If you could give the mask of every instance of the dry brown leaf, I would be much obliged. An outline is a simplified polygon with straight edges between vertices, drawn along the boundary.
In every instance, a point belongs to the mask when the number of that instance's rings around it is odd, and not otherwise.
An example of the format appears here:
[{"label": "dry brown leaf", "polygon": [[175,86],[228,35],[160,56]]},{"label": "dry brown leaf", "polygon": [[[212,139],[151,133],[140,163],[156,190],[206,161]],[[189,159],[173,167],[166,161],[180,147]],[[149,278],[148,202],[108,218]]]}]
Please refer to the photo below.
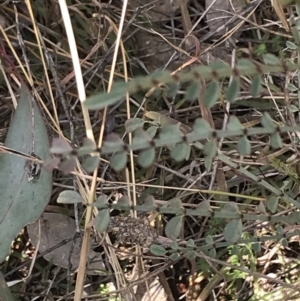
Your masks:
[{"label": "dry brown leaf", "polygon": [[[39,220],[41,223],[41,235],[39,248],[39,252],[44,252],[66,239],[72,238],[76,230],[76,225],[74,219],[62,214],[45,212],[37,222],[27,225],[29,237],[35,247],[38,245],[39,235]],[[72,241],[43,256],[47,261],[51,261],[55,265],[68,269],[68,259],[72,244]],[[90,250],[88,267],[86,272],[91,275],[96,274],[93,270],[105,270],[105,268],[100,254]],[[72,268],[78,268],[81,249],[81,240],[79,237],[75,243],[71,258]]]}]

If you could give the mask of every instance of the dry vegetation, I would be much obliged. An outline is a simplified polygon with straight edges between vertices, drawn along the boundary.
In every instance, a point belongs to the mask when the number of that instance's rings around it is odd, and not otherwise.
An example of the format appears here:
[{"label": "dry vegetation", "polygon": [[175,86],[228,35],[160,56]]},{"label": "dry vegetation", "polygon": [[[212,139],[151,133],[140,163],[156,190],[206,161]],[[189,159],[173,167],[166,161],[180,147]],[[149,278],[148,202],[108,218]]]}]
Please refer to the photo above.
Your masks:
[{"label": "dry vegetation", "polygon": [[[60,1],[53,0],[1,1],[0,5],[0,71],[0,117],[0,154],[15,111],[21,81],[34,90],[51,141],[56,136],[64,137],[73,146],[82,145],[84,137],[88,136],[99,144],[111,131],[120,134],[128,142],[132,136],[125,134],[125,122],[131,117],[139,117],[149,121],[154,117],[148,112],[156,112],[171,118],[170,122],[181,123],[181,129],[186,130],[200,116],[216,129],[225,129],[229,115],[237,116],[243,127],[248,128],[260,124],[262,114],[267,111],[278,124],[299,125],[299,102],[297,73],[286,72],[264,75],[261,95],[254,99],[249,92],[251,81],[247,76],[241,78],[241,90],[235,103],[226,102],[227,80],[222,81],[219,101],[211,109],[203,105],[205,83],[196,101],[186,100],[184,84],[175,94],[164,90],[140,92],[120,100],[117,104],[102,110],[90,111],[88,116],[82,100],[100,91],[110,91],[114,80],[128,80],[139,75],[147,75],[158,69],[175,71],[222,60],[233,66],[237,58],[248,58],[259,63],[267,52],[282,58],[296,60],[299,54],[287,42],[295,42],[288,21],[294,12],[293,5],[283,10],[279,1],[205,0],[157,1],[129,0],[124,17],[121,10],[127,1],[67,0],[84,82],[84,93],[75,74],[73,64],[76,59],[70,49],[65,27],[65,16],[61,14]],[[173,263],[167,256],[154,256],[145,245],[149,238],[158,235],[165,244],[165,226],[173,216],[112,210],[115,223],[106,234],[100,234],[90,226],[84,233],[84,225],[92,225],[92,209],[81,204],[77,205],[56,204],[59,193],[66,189],[79,191],[85,201],[93,199],[93,190],[97,196],[104,192],[114,202],[126,194],[135,205],[141,202],[149,195],[153,195],[157,203],[162,204],[175,197],[180,197],[186,207],[194,207],[204,200],[210,200],[215,209],[230,201],[236,202],[241,212],[264,212],[258,204],[271,193],[226,164],[216,160],[208,171],[204,156],[193,147],[189,159],[178,162],[171,159],[167,148],[157,149],[155,163],[149,168],[140,168],[132,153],[126,170],[116,171],[108,165],[109,156],[102,158],[97,173],[87,174],[77,161],[75,173],[67,175],[58,170],[53,170],[53,188],[51,198],[41,219],[41,238],[38,234],[38,223],[25,227],[12,244],[12,253],[0,267],[7,283],[14,284],[11,288],[16,300],[79,300],[84,284],[84,296],[89,300],[180,300],[258,300],[299,300],[299,236],[291,237],[283,243],[279,240],[266,240],[256,251],[251,243],[225,246],[208,253],[197,252],[197,256],[182,255]],[[237,151],[237,138],[221,140],[218,146],[226,156],[260,178],[296,199],[299,193],[298,165],[299,157],[297,145],[300,137],[298,132],[282,137],[283,147],[278,150],[271,148],[268,136],[258,135],[251,137],[251,156],[241,156]],[[181,241],[193,240],[200,244],[209,236],[222,242],[226,219],[186,217],[180,236]],[[277,234],[275,224],[245,221],[243,239]],[[293,210],[293,205],[281,201],[275,214],[285,214]],[[123,28],[121,37],[117,37],[119,28]],[[34,252],[38,244],[40,252]],[[26,200],[30,211],[30,200]]]}]

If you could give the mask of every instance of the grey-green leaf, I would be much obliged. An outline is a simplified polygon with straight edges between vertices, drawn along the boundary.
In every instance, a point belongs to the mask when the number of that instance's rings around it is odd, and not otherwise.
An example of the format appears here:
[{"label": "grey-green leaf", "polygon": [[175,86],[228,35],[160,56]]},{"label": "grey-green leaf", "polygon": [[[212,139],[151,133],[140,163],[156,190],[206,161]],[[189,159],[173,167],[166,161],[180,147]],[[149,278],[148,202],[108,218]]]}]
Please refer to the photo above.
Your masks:
[{"label": "grey-green leaf", "polygon": [[251,145],[249,139],[245,136],[244,136],[240,138],[238,142],[237,147],[238,152],[242,155],[249,155],[251,152]]},{"label": "grey-green leaf", "polygon": [[190,101],[193,101],[198,98],[200,91],[200,87],[201,89],[200,83],[196,81],[197,82],[194,82],[187,88],[186,93],[186,99]]},{"label": "grey-green leaf", "polygon": [[170,258],[170,260],[174,261],[174,262],[178,260],[180,257],[178,253],[175,253],[171,254],[169,258]]},{"label": "grey-green leaf", "polygon": [[208,132],[211,132],[211,128],[208,122],[203,119],[199,118],[194,122],[193,129],[193,131],[198,134],[200,135],[204,134]]},{"label": "grey-green leaf", "polygon": [[109,209],[101,209],[95,219],[95,228],[101,233],[105,232],[107,229],[109,225],[110,221],[110,213]]},{"label": "grey-green leaf", "polygon": [[219,82],[216,81],[212,81],[208,86],[205,92],[204,97],[204,104],[208,107],[210,108],[214,106],[217,101],[219,97],[219,91],[220,87],[219,86]]},{"label": "grey-green leaf", "polygon": [[173,240],[176,240],[180,234],[183,222],[183,215],[179,215],[174,217],[168,222],[166,226],[165,231],[167,237]]},{"label": "grey-green leaf", "polygon": [[250,88],[250,92],[253,97],[258,97],[260,95],[262,86],[261,85],[261,76],[258,74],[256,75],[252,78],[252,82]]},{"label": "grey-green leaf", "polygon": [[221,207],[221,212],[226,214],[227,213],[231,214],[234,213],[240,213],[239,210],[238,205],[234,202],[227,202],[227,204],[226,202],[222,208]]},{"label": "grey-green leaf", "polygon": [[115,83],[111,92],[109,93],[99,93],[90,97],[86,99],[85,103],[88,109],[91,110],[96,110],[103,109],[107,106],[113,105],[119,101],[124,97],[126,93],[127,83],[123,82],[118,82],[116,83]]},{"label": "grey-green leaf", "polygon": [[82,166],[87,173],[88,173],[92,172],[98,168],[100,160],[99,156],[89,156],[83,160]]},{"label": "grey-green leaf", "polygon": [[63,190],[59,195],[57,199],[57,203],[68,204],[72,204],[81,203],[83,202],[83,198],[82,197],[77,191],[73,190]]},{"label": "grey-green leaf", "polygon": [[163,246],[154,244],[150,246],[150,251],[153,255],[158,256],[162,256],[166,255],[167,252]]},{"label": "grey-green leaf", "polygon": [[234,103],[236,100],[240,91],[240,83],[238,78],[233,78],[230,84],[226,94],[227,98],[227,99],[230,103]]},{"label": "grey-green leaf", "polygon": [[106,206],[108,201],[108,197],[104,194],[101,194],[96,200],[94,204],[96,207],[100,209],[101,207]]},{"label": "grey-green leaf", "polygon": [[230,116],[229,121],[227,125],[227,129],[231,131],[237,131],[242,129],[242,125],[238,118],[235,116]]},{"label": "grey-green leaf", "polygon": [[274,65],[278,65],[280,62],[277,56],[273,55],[274,54],[266,53],[268,54],[264,55],[263,59],[265,63],[265,64]]},{"label": "grey-green leaf", "polygon": [[282,148],[282,141],[279,133],[276,133],[271,135],[271,139],[270,143],[272,147],[276,149],[281,148]]},{"label": "grey-green leaf", "polygon": [[214,242],[214,241],[211,235],[207,235],[205,238],[205,242],[210,245],[215,243]]},{"label": "grey-green leaf", "polygon": [[217,142],[215,140],[211,140],[207,142],[206,143],[203,149],[203,153],[207,156],[211,158],[215,157],[217,153]]},{"label": "grey-green leaf", "polygon": [[268,199],[267,204],[267,208],[273,213],[275,213],[277,210],[278,204],[278,200],[279,198],[275,196],[272,196]]},{"label": "grey-green leaf", "polygon": [[188,157],[188,156],[190,152],[190,146],[186,143],[182,142],[184,143],[179,143],[173,147],[171,152],[170,154],[171,156],[175,161],[180,162]]},{"label": "grey-green leaf", "polygon": [[262,116],[261,122],[264,128],[268,129],[269,130],[274,130],[275,128],[275,126],[272,119],[268,113],[264,113],[263,118]]},{"label": "grey-green leaf", "polygon": [[124,152],[120,152],[118,153],[117,153],[111,158],[110,163],[111,167],[117,171],[119,171],[126,167],[127,161],[127,154]]},{"label": "grey-green leaf", "polygon": [[[29,223],[35,222],[41,215],[48,203],[51,196],[52,188],[52,173],[49,172],[42,168],[39,174],[33,179],[28,166],[29,162],[23,157],[1,152],[0,157],[0,191],[1,195],[0,202],[0,263],[4,260],[9,252],[13,239],[17,236],[21,229]],[[50,149],[48,133],[42,116],[38,106],[30,92],[25,86],[21,86],[20,97],[18,105],[10,125],[5,142],[5,146],[22,153],[30,155],[32,151],[42,160],[47,160],[50,156]]]},{"label": "grey-green leaf", "polygon": [[138,164],[143,167],[146,168],[152,165],[155,159],[155,150],[154,148],[150,148],[145,150],[144,150],[139,153],[138,158]]},{"label": "grey-green leaf", "polygon": [[233,219],[225,226],[224,233],[224,237],[226,241],[231,243],[235,243],[240,239],[242,235],[243,227],[241,219]]},{"label": "grey-green leaf", "polygon": [[143,119],[139,118],[132,118],[128,120],[125,123],[125,128],[127,133],[131,133],[138,129],[138,128],[142,128],[144,125],[145,121]]},{"label": "grey-green leaf", "polygon": [[72,147],[70,145],[65,139],[59,138],[54,138],[52,141],[51,145],[50,152],[54,154],[67,154],[72,151]]}]

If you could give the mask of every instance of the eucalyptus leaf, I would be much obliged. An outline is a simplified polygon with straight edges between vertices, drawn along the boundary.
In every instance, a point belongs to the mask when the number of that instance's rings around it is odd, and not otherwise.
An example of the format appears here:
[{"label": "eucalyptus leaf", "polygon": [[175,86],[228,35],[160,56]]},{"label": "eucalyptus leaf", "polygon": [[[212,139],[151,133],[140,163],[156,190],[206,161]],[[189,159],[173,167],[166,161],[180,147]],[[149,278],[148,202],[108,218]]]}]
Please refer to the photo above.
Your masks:
[{"label": "eucalyptus leaf", "polygon": [[59,195],[57,199],[57,203],[68,204],[72,204],[81,203],[83,202],[83,198],[82,197],[77,191],[73,190],[63,190]]},{"label": "eucalyptus leaf", "polygon": [[183,215],[179,215],[172,218],[167,224],[165,228],[165,232],[167,237],[173,240],[176,240],[180,234],[181,229],[183,224]]},{"label": "eucalyptus leaf", "polygon": [[110,158],[110,163],[111,167],[117,171],[119,171],[126,167],[127,161],[127,154],[124,152],[119,152],[112,156],[111,160]]},{"label": "eucalyptus leaf", "polygon": [[[48,203],[51,196],[52,188],[52,173],[44,169],[37,163],[32,164],[26,157],[7,153],[0,153],[0,190],[1,194],[0,205],[0,263],[4,260],[9,253],[12,242],[24,226],[37,220],[41,215]],[[33,157],[37,156],[43,161],[51,157],[48,133],[44,121],[44,119],[35,100],[27,87],[22,85],[20,91],[20,98],[15,112],[11,121],[4,145],[6,147]]]},{"label": "eucalyptus leaf", "polygon": [[227,242],[234,243],[239,242],[237,241],[241,238],[243,230],[243,227],[241,219],[233,219],[225,226],[224,233],[224,237]]}]

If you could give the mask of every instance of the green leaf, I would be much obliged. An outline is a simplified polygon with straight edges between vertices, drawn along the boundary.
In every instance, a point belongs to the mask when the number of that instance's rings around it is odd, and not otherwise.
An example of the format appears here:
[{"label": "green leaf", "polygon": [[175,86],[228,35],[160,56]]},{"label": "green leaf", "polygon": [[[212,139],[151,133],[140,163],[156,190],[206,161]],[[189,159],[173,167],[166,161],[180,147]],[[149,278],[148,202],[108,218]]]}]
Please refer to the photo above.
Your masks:
[{"label": "green leaf", "polygon": [[204,104],[209,108],[213,107],[219,98],[219,91],[220,87],[219,86],[219,82],[215,81],[212,81],[208,86],[205,92],[204,97]]},{"label": "green leaf", "polygon": [[73,156],[63,161],[59,164],[59,168],[63,173],[63,174],[67,175],[74,171],[76,167],[76,157]]},{"label": "green leaf", "polygon": [[227,202],[227,204],[226,202],[222,208],[221,207],[221,212],[225,214],[228,213],[230,214],[235,213],[240,213],[239,210],[238,205],[234,202]]},{"label": "green leaf", "polygon": [[138,164],[144,168],[150,167],[153,163],[155,159],[155,150],[154,148],[150,148],[145,150],[144,150],[139,153],[138,158]]},{"label": "green leaf", "polygon": [[173,240],[176,240],[180,234],[183,222],[183,215],[179,215],[174,217],[168,222],[166,226],[165,231],[167,237]]},{"label": "green leaf", "polygon": [[190,153],[190,148],[189,144],[182,142],[184,143],[179,143],[174,146],[176,147],[173,147],[170,154],[173,159],[178,162],[180,162],[188,157]]},{"label": "green leaf", "polygon": [[71,152],[72,151],[72,147],[70,145],[65,139],[59,138],[54,138],[51,145],[50,152],[54,154],[67,154]]},{"label": "green leaf", "polygon": [[125,128],[127,133],[131,133],[137,130],[138,129],[143,127],[145,122],[143,119],[139,118],[132,118],[128,120],[126,120],[125,124]]},{"label": "green leaf", "polygon": [[117,153],[111,158],[110,163],[111,167],[117,171],[119,171],[126,167],[127,161],[127,154],[124,152],[120,152],[118,153]]},{"label": "green leaf", "polygon": [[257,242],[256,241],[253,245],[253,250],[256,254],[257,253],[261,252],[261,243]]},{"label": "green leaf", "polygon": [[194,210],[197,212],[202,213],[207,213],[211,211],[210,201],[208,200],[204,200],[196,206]]},{"label": "green leaf", "polygon": [[267,64],[272,65],[276,65],[280,64],[280,62],[277,56],[273,55],[274,54],[266,53],[268,54],[264,55],[263,59],[266,65]]},{"label": "green leaf", "polygon": [[108,209],[101,209],[95,219],[95,228],[101,233],[105,232],[107,229],[109,225],[110,221],[110,210]]},{"label": "green leaf", "polygon": [[246,69],[251,68],[255,65],[249,60],[245,59],[240,59],[238,60],[237,61],[237,65],[235,65],[239,68],[243,68]]},{"label": "green leaf", "polygon": [[150,206],[152,211],[153,209],[151,208],[155,207],[155,197],[154,199],[153,195],[147,195],[144,201],[143,206],[148,207],[150,208]]},{"label": "green leaf", "polygon": [[288,247],[289,244],[286,238],[284,238],[280,241],[283,247]]},{"label": "green leaf", "polygon": [[194,248],[195,247],[195,243],[193,239],[189,239],[186,243],[186,246],[190,248]]},{"label": "green leaf", "polygon": [[289,106],[290,111],[293,113],[300,111],[299,110],[299,108],[292,104]]},{"label": "green leaf", "polygon": [[227,99],[230,103],[234,103],[236,100],[240,91],[240,82],[238,78],[233,78],[230,84],[226,95]]},{"label": "green leaf", "polygon": [[271,139],[270,143],[272,147],[276,149],[281,148],[282,148],[282,141],[279,133],[276,133],[271,135]]},{"label": "green leaf", "polygon": [[15,301],[20,299],[18,298],[14,297],[5,279],[4,275],[0,272],[0,299],[3,301]]},{"label": "green leaf", "polygon": [[205,155],[211,158],[214,158],[216,156],[217,152],[217,142],[215,140],[211,140],[207,142],[206,142],[205,146],[204,144],[203,152]]},{"label": "green leaf", "polygon": [[176,96],[179,88],[181,86],[177,83],[172,83],[172,85],[171,83],[167,89],[167,91],[166,95],[168,98],[172,98]]},{"label": "green leaf", "polygon": [[209,250],[208,255],[212,258],[216,258],[217,254],[216,250],[214,249],[216,248],[213,248]]},{"label": "green leaf", "polygon": [[170,245],[170,247],[171,249],[176,251],[179,250],[179,246],[177,242],[176,241],[172,241]]},{"label": "green leaf", "polygon": [[277,210],[278,204],[278,200],[279,198],[275,196],[273,196],[269,198],[267,202],[267,208],[273,213],[275,213]]},{"label": "green leaf", "polygon": [[173,198],[169,200],[168,201],[166,205],[169,208],[173,208],[177,209],[179,208],[183,208],[181,199],[177,197]]},{"label": "green leaf", "polygon": [[82,197],[77,191],[71,190],[63,190],[59,195],[57,199],[57,203],[68,204],[72,204],[81,203],[83,202],[83,198]]},{"label": "green leaf", "polygon": [[88,173],[93,172],[98,168],[100,160],[99,156],[89,156],[83,160],[82,166],[84,170]]},{"label": "green leaf", "polygon": [[288,90],[292,92],[294,92],[298,91],[298,88],[294,85],[290,83],[287,85]]},{"label": "green leaf", "polygon": [[256,97],[260,97],[258,96],[260,95],[262,86],[261,85],[261,76],[258,74],[253,77],[252,82],[250,88],[250,92],[252,96],[256,98]]},{"label": "green leaf", "polygon": [[167,252],[163,246],[154,244],[150,246],[150,251],[153,255],[158,256],[162,256],[166,255]]},{"label": "green leaf", "polygon": [[204,162],[204,166],[207,171],[210,172],[212,166],[213,158],[214,157],[207,156],[206,158],[205,156]]},{"label": "green leaf", "polygon": [[150,126],[146,131],[147,134],[150,139],[153,139],[155,136],[157,132],[158,128],[157,126]]},{"label": "green leaf", "polygon": [[127,83],[123,82],[118,82],[113,85],[112,91],[109,93],[99,93],[86,99],[85,104],[89,110],[96,110],[103,109],[107,106],[111,106],[119,101],[125,96],[127,88]]},{"label": "green leaf", "polygon": [[165,125],[161,128],[160,135],[159,134],[160,139],[166,139],[166,140],[175,138],[183,136],[179,128],[180,124],[179,123],[177,124],[171,124]]},{"label": "green leaf", "polygon": [[231,131],[235,131],[240,130],[242,129],[242,125],[239,120],[236,116],[230,116],[229,121],[227,125],[227,129]]},{"label": "green leaf", "polygon": [[[29,223],[33,223],[40,217],[48,203],[51,196],[52,188],[52,173],[42,168],[33,177],[30,171],[30,161],[23,157],[7,153],[0,153],[0,191],[1,195],[0,202],[0,262],[4,261],[11,248],[11,243],[21,230]],[[13,117],[4,145],[9,148],[25,154],[29,155],[33,152],[43,161],[51,157],[48,133],[42,116],[38,106],[26,86],[22,86],[20,90],[20,97],[18,105]],[[35,164],[36,168],[33,166],[33,171],[41,166]]]},{"label": "green leaf", "polygon": [[205,242],[210,245],[214,244],[214,241],[211,235],[207,235],[205,238]]},{"label": "green leaf", "polygon": [[186,99],[190,101],[193,101],[198,98],[200,91],[201,87],[199,82],[194,82],[187,88],[186,93]]},{"label": "green leaf", "polygon": [[96,200],[94,204],[99,210],[101,207],[106,206],[108,202],[108,198],[105,194],[101,194]]},{"label": "green leaf", "polygon": [[238,142],[237,147],[238,152],[242,155],[250,155],[251,151],[251,145],[249,139],[245,136],[244,136],[240,138]]},{"label": "green leaf", "polygon": [[290,41],[286,41],[286,45],[289,49],[294,50],[298,49],[297,48],[297,45]]},{"label": "green leaf", "polygon": [[174,253],[169,256],[170,260],[173,260],[171,261],[176,262],[180,257],[178,253]]},{"label": "green leaf", "polygon": [[231,220],[225,227],[224,232],[224,237],[226,241],[231,243],[235,243],[240,239],[242,235],[243,227],[241,219],[233,219],[235,220]]},{"label": "green leaf", "polygon": [[196,254],[195,251],[190,251],[186,254],[186,258],[190,260],[194,260],[196,258]]},{"label": "green leaf", "polygon": [[198,134],[201,135],[212,131],[210,126],[208,122],[203,119],[199,118],[194,122],[193,129],[193,131]]},{"label": "green leaf", "polygon": [[89,154],[96,150],[97,146],[95,142],[88,138],[84,138],[83,143],[83,144],[77,151],[77,152],[79,156]]}]

